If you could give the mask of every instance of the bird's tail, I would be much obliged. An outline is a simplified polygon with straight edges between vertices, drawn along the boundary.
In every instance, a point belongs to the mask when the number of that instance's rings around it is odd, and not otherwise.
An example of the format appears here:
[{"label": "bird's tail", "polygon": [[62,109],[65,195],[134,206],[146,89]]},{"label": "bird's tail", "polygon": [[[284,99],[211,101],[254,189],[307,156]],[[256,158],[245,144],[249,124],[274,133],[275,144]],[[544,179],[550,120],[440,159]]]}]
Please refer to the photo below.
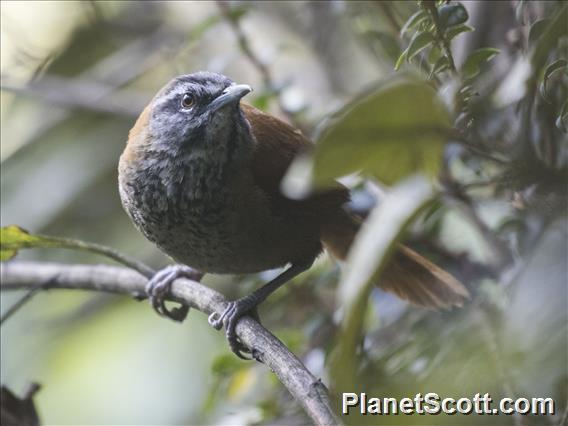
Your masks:
[{"label": "bird's tail", "polygon": [[[430,261],[409,248],[401,245],[399,250],[394,255],[382,274],[377,285],[384,290],[389,291],[401,298],[417,305],[437,309],[463,305],[464,300],[469,297],[469,292],[456,278]],[[332,255],[339,260],[345,260],[350,247],[361,225],[356,220],[347,214],[342,214],[331,221],[323,227],[321,236],[323,244]]]}]

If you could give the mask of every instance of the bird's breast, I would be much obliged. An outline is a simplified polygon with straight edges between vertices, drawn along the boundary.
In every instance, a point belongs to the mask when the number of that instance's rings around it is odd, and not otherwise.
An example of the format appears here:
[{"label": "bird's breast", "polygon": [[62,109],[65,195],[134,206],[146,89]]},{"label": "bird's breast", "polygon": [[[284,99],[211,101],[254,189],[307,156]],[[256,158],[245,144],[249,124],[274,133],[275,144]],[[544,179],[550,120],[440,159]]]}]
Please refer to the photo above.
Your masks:
[{"label": "bird's breast", "polygon": [[244,173],[220,173],[216,170],[210,171],[193,169],[180,176],[175,176],[163,167],[157,167],[150,173],[147,169],[142,173],[138,170],[120,170],[120,191],[123,205],[135,224],[145,236],[173,259],[204,272],[217,273],[247,273],[265,270],[281,266],[293,260],[308,241],[310,253],[317,253],[319,245],[317,231],[309,229],[308,236],[302,226],[276,214],[271,210],[269,201],[265,194],[251,182],[251,178]]}]

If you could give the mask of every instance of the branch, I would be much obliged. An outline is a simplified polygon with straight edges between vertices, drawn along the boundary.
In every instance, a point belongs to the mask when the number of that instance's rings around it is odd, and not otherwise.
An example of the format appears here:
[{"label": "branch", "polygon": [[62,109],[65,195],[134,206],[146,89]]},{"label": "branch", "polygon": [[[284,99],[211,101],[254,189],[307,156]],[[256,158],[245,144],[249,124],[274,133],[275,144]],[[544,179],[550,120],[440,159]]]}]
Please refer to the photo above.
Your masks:
[{"label": "branch", "polygon": [[0,90],[34,98],[38,98],[48,103],[67,108],[77,108],[114,115],[130,117],[136,117],[144,106],[145,96],[131,91],[126,91],[115,93],[110,97],[101,98],[100,93],[109,93],[113,89],[109,85],[86,80],[70,79],[54,76],[43,76],[41,80],[23,85],[16,82],[9,76],[1,75]]},{"label": "branch", "polygon": [[441,25],[435,1],[424,1],[422,3],[431,16],[434,23],[435,28],[436,32],[436,36],[443,49],[445,55],[448,60],[449,67],[453,75],[457,75],[457,71],[454,59],[451,51],[449,42],[444,34],[444,30]]},{"label": "branch", "polygon": [[[137,297],[145,296],[145,287],[147,280],[140,274],[127,268],[102,265],[68,265],[56,263],[14,261],[1,264],[0,277],[1,291],[29,289],[37,287],[37,283],[49,283],[46,289],[71,289],[90,290],[129,295]],[[242,342],[249,347],[255,358],[269,367],[317,425],[337,425],[342,423],[332,410],[326,387],[310,373],[298,358],[288,350],[286,346],[256,321],[249,317],[243,317],[236,326],[237,335]],[[169,300],[184,303],[208,315],[214,312],[221,313],[228,303],[220,293],[196,282],[185,279],[178,279],[173,283]]]}]

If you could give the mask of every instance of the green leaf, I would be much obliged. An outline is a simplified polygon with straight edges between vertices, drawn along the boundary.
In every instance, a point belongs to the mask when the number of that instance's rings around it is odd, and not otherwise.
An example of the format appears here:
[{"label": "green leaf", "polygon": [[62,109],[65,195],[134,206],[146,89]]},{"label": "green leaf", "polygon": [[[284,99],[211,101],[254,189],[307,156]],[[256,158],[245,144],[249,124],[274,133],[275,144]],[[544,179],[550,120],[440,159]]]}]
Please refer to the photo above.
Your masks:
[{"label": "green leaf", "polygon": [[449,60],[444,55],[437,60],[430,73],[429,78],[432,78],[432,76],[445,70],[449,68]]},{"label": "green leaf", "polygon": [[409,45],[407,49],[407,53],[406,58],[408,62],[416,55],[434,41],[434,37],[431,33],[427,32],[419,32],[414,36]]},{"label": "green leaf", "polygon": [[480,66],[481,64],[490,60],[495,56],[500,53],[500,49],[485,47],[487,48],[481,48],[476,50],[472,53],[469,56],[466,60],[461,69],[462,74],[465,79],[474,78],[480,71]]},{"label": "green leaf", "polygon": [[445,4],[438,8],[438,13],[440,24],[444,29],[465,23],[469,17],[467,11],[464,6],[460,3],[455,3],[453,4]]},{"label": "green leaf", "polygon": [[356,369],[359,364],[356,351],[361,338],[367,303],[370,294],[386,264],[398,245],[401,235],[407,227],[420,212],[425,207],[433,200],[435,195],[432,185],[423,177],[415,176],[398,185],[389,192],[383,201],[371,213],[364,226],[357,236],[348,256],[338,289],[338,303],[343,313],[343,319],[338,336],[336,349],[332,356],[330,369],[333,391],[338,392],[356,389]]},{"label": "green leaf", "polygon": [[552,22],[545,28],[532,49],[531,56],[531,63],[533,66],[534,70],[541,70],[550,54],[550,53],[558,44],[559,40],[567,35],[566,28],[566,23],[568,20],[568,5],[565,4],[552,20]]},{"label": "green leaf", "polygon": [[528,41],[529,39],[529,44],[531,44],[537,41],[543,33],[549,24],[550,24],[551,20],[551,19],[546,18],[548,19],[542,19],[535,22],[531,25],[529,32]]},{"label": "green leaf", "polygon": [[366,97],[357,96],[357,101],[342,109],[326,128],[315,148],[312,169],[313,183],[317,186],[326,185],[338,177],[358,171],[374,177],[387,184],[392,184],[407,176],[419,172],[423,172],[431,176],[438,174],[444,144],[451,126],[450,114],[437,96],[436,91],[425,82],[407,78],[400,78],[382,85]]},{"label": "green leaf", "polygon": [[434,64],[438,61],[441,56],[442,58],[442,52],[440,48],[435,45],[430,49],[427,60],[429,64]]},{"label": "green leaf", "polygon": [[409,61],[417,54],[426,47],[434,41],[433,35],[429,32],[417,32],[413,37],[408,46],[401,54],[397,60],[395,64],[395,70],[399,70],[400,66],[401,66],[405,59]]},{"label": "green leaf", "polygon": [[396,62],[399,55],[400,50],[400,46],[398,40],[394,37],[388,33],[379,31],[373,31],[371,34],[375,40],[379,43],[381,49],[384,53],[393,63]]},{"label": "green leaf", "polygon": [[407,56],[408,50],[409,49],[405,49],[400,55],[396,61],[394,69],[398,71],[400,67],[403,63]]},{"label": "green leaf", "polygon": [[30,234],[29,232],[15,225],[0,228],[0,261],[5,261],[10,259],[17,255],[19,249],[34,247],[51,247],[56,246],[56,243],[48,238],[46,238]]},{"label": "green leaf", "polygon": [[428,18],[428,15],[426,11],[422,9],[420,9],[420,10],[413,14],[406,22],[401,29],[400,34],[402,36],[408,31],[416,26],[423,21]]},{"label": "green leaf", "polygon": [[540,90],[542,96],[546,101],[548,98],[548,82],[550,78],[554,73],[558,71],[566,68],[568,64],[568,61],[564,59],[558,59],[547,66],[545,70],[543,80],[541,85]]},{"label": "green leaf", "polygon": [[454,38],[458,35],[465,32],[470,32],[474,31],[474,28],[470,26],[463,24],[464,25],[460,25],[452,27],[447,30],[446,31],[446,38],[451,41]]}]

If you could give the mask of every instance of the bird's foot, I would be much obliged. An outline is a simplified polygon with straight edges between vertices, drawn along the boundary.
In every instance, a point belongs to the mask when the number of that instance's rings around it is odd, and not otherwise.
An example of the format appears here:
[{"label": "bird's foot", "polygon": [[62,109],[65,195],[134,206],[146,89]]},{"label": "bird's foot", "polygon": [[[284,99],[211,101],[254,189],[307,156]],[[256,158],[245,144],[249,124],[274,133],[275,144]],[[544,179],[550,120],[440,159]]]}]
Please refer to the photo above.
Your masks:
[{"label": "bird's foot", "polygon": [[256,308],[258,301],[254,294],[252,294],[235,301],[229,302],[227,307],[220,316],[217,312],[212,313],[208,318],[209,324],[219,331],[224,325],[226,330],[226,335],[230,348],[238,357],[249,361],[251,358],[243,355],[243,353],[251,354],[250,349],[243,345],[236,333],[236,326],[240,318],[246,314],[261,322]]},{"label": "bird's foot", "polygon": [[203,274],[185,265],[170,265],[157,272],[149,281],[146,286],[146,292],[149,298],[151,304],[155,311],[162,316],[168,317],[175,321],[183,321],[186,317],[189,311],[189,306],[183,304],[170,310],[166,307],[164,298],[169,294],[173,282],[179,278],[186,278],[191,280],[198,281],[202,278]]}]

